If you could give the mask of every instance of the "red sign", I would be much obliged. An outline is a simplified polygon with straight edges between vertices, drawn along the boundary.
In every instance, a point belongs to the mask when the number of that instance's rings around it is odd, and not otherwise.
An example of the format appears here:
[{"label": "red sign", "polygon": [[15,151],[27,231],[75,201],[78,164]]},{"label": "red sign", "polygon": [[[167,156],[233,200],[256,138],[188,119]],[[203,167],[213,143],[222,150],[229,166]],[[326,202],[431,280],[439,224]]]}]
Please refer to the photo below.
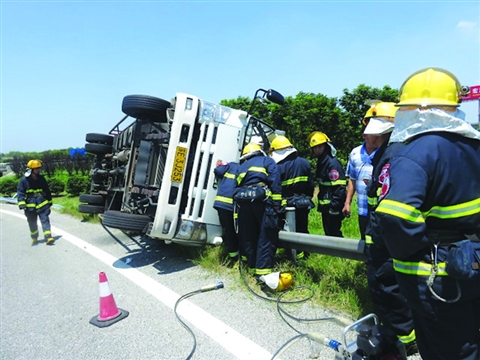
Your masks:
[{"label": "red sign", "polygon": [[464,96],[462,96],[462,101],[469,101],[476,100],[480,100],[480,85],[475,85],[477,86],[470,86],[469,88],[470,90],[468,94]]}]

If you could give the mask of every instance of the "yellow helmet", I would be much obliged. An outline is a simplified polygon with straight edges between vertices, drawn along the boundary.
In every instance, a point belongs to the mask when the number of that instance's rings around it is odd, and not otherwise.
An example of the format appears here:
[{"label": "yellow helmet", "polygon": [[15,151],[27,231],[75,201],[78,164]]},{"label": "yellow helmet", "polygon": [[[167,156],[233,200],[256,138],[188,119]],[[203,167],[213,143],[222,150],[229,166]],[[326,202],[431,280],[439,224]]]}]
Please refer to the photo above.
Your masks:
[{"label": "yellow helmet", "polygon": [[330,140],[327,135],[319,131],[315,131],[311,133],[310,133],[307,138],[307,143],[308,141],[311,148],[312,148],[318,145],[320,145],[327,142],[330,142]]},{"label": "yellow helmet", "polygon": [[367,111],[362,122],[363,125],[367,125],[368,121],[371,117],[375,117],[392,118],[393,119],[399,107],[396,107],[394,102],[375,102]]},{"label": "yellow helmet", "polygon": [[395,106],[451,106],[458,107],[461,101],[461,85],[458,79],[451,73],[443,69],[437,68],[427,68],[418,71],[411,75],[402,85],[399,92],[400,100]]},{"label": "yellow helmet", "polygon": [[34,159],[33,160],[29,160],[27,164],[27,168],[31,169],[40,168],[42,167],[42,162],[40,160]]},{"label": "yellow helmet", "polygon": [[244,148],[242,152],[242,156],[246,155],[253,152],[261,150],[261,146],[258,144],[252,143],[248,143]]},{"label": "yellow helmet", "polygon": [[291,147],[293,146],[289,140],[284,136],[282,135],[278,135],[280,136],[275,137],[271,143],[270,150],[271,151],[280,150]]}]

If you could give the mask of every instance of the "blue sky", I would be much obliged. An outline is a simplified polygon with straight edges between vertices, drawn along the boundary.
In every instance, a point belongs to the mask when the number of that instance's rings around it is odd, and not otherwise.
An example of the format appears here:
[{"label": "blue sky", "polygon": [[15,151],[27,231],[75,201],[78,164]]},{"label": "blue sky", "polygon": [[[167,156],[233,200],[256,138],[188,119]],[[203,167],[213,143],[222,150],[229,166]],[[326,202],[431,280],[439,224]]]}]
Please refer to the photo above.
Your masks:
[{"label": "blue sky", "polygon": [[[84,146],[86,133],[107,133],[123,116],[121,105],[124,95],[145,94],[170,100],[178,92],[189,93],[213,102],[245,96],[252,97],[258,88],[272,88],[287,96],[294,96],[300,92],[320,93],[332,97],[340,97],[343,89],[352,90],[361,84],[382,88],[385,84],[397,89],[410,74],[425,67],[442,67],[452,72],[466,85],[480,85],[480,1],[470,1],[240,1],[15,1],[1,0],[1,135],[0,154],[12,151],[40,151]],[[479,102],[469,102],[461,106],[470,122],[478,122]]]}]

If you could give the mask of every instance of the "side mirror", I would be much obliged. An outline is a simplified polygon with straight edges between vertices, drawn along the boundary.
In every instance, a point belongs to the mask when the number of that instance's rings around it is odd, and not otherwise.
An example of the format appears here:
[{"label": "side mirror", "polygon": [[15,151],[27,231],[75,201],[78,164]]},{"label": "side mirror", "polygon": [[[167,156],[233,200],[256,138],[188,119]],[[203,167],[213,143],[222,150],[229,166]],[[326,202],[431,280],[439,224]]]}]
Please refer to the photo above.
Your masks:
[{"label": "side mirror", "polygon": [[266,94],[267,99],[270,101],[279,105],[283,105],[285,104],[285,100],[282,94],[272,89],[269,89]]}]

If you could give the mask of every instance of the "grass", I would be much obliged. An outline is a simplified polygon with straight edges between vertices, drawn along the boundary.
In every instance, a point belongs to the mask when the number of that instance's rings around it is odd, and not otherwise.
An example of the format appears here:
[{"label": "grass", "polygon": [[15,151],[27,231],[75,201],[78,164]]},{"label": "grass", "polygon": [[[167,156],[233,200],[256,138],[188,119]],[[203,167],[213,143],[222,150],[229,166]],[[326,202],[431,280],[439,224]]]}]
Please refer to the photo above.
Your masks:
[{"label": "grass", "polygon": [[80,203],[78,196],[62,195],[53,197],[53,203],[60,206],[60,208],[56,210],[60,213],[69,215],[82,220],[82,221],[86,221],[94,223],[100,223],[100,220],[97,214],[86,214],[78,212],[78,206]]}]

